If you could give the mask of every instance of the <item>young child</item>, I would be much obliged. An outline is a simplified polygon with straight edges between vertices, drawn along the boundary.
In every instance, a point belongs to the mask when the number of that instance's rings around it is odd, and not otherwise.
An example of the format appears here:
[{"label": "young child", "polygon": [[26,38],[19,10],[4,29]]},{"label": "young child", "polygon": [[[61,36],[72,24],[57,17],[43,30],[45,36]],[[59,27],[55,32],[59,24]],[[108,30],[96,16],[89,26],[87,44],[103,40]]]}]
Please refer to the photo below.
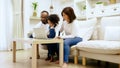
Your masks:
[{"label": "young child", "polygon": [[[47,19],[49,26],[49,32],[47,36],[49,37],[47,38],[54,38],[56,35],[55,28],[57,25],[59,21],[59,19],[58,15],[54,14],[50,14],[52,15],[49,15]],[[50,60],[48,61],[53,62],[54,61],[53,57],[55,54],[56,53],[58,57],[58,53],[59,53],[57,49],[58,49],[57,46],[58,48],[57,43],[52,43],[54,44],[47,44],[48,52],[48,58],[47,56],[46,61]]]}]

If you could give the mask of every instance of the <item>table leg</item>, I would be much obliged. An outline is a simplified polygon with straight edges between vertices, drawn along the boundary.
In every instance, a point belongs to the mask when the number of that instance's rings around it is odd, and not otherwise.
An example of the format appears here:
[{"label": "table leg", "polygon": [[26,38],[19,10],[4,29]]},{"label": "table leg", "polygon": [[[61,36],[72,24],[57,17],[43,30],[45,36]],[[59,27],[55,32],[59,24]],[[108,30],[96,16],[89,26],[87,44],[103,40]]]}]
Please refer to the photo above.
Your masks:
[{"label": "table leg", "polygon": [[37,57],[36,59],[37,55],[37,44],[33,44],[32,47],[32,68],[37,68]]},{"label": "table leg", "polygon": [[60,43],[59,46],[59,57],[60,61],[59,59],[60,64],[58,65],[62,66],[63,64],[63,43]]},{"label": "table leg", "polygon": [[37,59],[40,59],[39,50],[39,44],[37,44]]},{"label": "table leg", "polygon": [[13,62],[16,62],[16,41],[13,41]]}]

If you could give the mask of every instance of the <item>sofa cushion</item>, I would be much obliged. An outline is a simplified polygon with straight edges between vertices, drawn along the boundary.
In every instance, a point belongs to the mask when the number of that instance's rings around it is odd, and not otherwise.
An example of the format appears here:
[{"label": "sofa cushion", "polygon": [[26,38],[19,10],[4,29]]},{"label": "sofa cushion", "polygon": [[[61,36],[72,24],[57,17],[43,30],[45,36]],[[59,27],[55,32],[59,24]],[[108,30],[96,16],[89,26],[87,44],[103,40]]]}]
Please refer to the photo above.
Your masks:
[{"label": "sofa cushion", "polygon": [[90,40],[92,41],[87,41],[79,42],[76,46],[77,49],[80,50],[94,53],[98,53],[109,54],[120,54],[120,41],[111,41],[97,40]]},{"label": "sofa cushion", "polygon": [[120,26],[118,27],[106,27],[105,30],[104,40],[116,41],[120,41]]},{"label": "sofa cushion", "polygon": [[84,38],[83,39],[83,41],[85,41],[89,40],[93,33],[94,29],[94,27],[90,27],[88,28],[80,28],[78,32],[77,30],[77,36]]},{"label": "sofa cushion", "polygon": [[109,17],[102,17],[101,21],[100,22],[100,27],[98,31],[99,34],[98,35],[99,39],[104,40],[105,30],[106,27],[120,27],[120,16],[113,16]]},{"label": "sofa cushion", "polygon": [[80,28],[77,28],[77,34],[76,35],[83,38],[83,40],[89,40],[91,37],[93,33],[97,20],[96,18],[92,18],[94,19],[90,19],[85,21],[79,21],[79,24],[77,26]]}]

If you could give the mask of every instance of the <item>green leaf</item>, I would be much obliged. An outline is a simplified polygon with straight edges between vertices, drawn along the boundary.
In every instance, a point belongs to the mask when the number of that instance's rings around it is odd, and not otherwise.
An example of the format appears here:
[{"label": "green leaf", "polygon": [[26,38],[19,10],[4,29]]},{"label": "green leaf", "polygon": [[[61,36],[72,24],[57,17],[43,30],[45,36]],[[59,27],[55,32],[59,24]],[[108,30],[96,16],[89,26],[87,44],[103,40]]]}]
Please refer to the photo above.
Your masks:
[{"label": "green leaf", "polygon": [[36,10],[38,5],[38,2],[33,2],[32,5],[33,5],[33,9]]}]

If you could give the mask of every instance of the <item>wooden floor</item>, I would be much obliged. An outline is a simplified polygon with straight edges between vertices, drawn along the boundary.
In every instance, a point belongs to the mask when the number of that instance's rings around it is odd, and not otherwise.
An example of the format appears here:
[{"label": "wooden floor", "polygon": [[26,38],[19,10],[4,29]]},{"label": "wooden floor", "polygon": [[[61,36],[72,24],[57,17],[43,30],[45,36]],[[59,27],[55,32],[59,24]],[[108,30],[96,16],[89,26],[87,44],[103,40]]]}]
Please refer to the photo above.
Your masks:
[{"label": "wooden floor", "polygon": [[[11,51],[7,52],[9,51],[0,51],[0,68],[31,68],[31,59],[29,59],[31,51],[29,50],[19,50],[21,51],[17,51],[17,62],[15,63],[12,62],[12,53]],[[116,64],[111,63],[105,67],[105,62],[102,62],[101,65],[98,66],[97,61],[96,60],[88,59],[87,60],[87,66],[82,66],[81,63],[81,58],[79,58],[79,64],[75,65],[74,63],[73,65],[73,61],[72,57],[69,61],[68,68],[118,68],[118,65]],[[47,53],[42,51],[40,52],[41,58],[40,60],[39,58],[37,64],[38,62],[38,68],[60,68],[58,64],[55,64],[53,61],[52,63],[45,61],[46,55]]]}]

